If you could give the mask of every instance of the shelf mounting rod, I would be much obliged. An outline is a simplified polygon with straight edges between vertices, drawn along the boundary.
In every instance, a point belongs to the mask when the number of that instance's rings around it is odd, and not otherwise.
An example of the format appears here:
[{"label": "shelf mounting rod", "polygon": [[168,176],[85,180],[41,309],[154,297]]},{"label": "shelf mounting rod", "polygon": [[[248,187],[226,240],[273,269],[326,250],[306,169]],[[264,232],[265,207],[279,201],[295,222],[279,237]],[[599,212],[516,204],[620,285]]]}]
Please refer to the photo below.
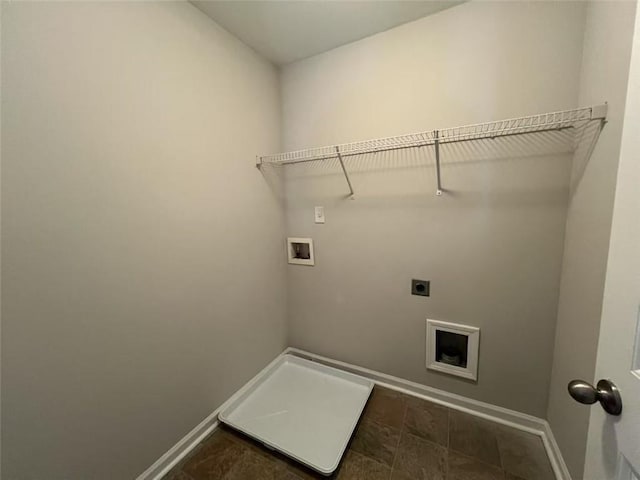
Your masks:
[{"label": "shelf mounting rod", "polygon": [[439,131],[434,129],[434,139],[435,137],[434,144],[435,152],[436,170],[437,186],[436,195],[441,197],[442,193],[441,175],[440,156],[440,150]]},{"label": "shelf mounting rod", "polygon": [[354,195],[354,191],[347,171],[344,164],[343,159],[338,146],[335,147],[335,148],[338,160],[339,160],[342,169],[350,191],[350,195],[353,200]]}]

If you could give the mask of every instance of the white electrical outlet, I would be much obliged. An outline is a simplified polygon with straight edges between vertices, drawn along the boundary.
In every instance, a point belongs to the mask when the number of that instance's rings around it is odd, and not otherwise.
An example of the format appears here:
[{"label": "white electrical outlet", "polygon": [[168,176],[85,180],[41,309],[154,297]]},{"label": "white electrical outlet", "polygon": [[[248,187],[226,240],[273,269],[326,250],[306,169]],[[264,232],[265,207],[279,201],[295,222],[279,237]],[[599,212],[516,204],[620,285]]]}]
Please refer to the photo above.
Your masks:
[{"label": "white electrical outlet", "polygon": [[324,207],[322,206],[316,206],[315,209],[314,219],[316,224],[324,224],[325,222],[325,218]]}]

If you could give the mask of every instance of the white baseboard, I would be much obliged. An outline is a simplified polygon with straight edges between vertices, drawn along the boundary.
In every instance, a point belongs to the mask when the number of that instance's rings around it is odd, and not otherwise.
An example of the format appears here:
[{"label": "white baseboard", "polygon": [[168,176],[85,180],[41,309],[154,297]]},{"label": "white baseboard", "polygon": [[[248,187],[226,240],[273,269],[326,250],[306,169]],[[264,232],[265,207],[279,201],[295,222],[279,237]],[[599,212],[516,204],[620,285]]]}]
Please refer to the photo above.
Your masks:
[{"label": "white baseboard", "polygon": [[177,464],[185,457],[205,438],[210,434],[219,426],[218,413],[242,394],[261,378],[280,358],[286,351],[279,355],[221,405],[210,414],[198,425],[172,447],[146,470],[135,479],[138,480],[160,480]]},{"label": "white baseboard", "polygon": [[289,347],[285,352],[358,374],[374,381],[381,386],[429,400],[434,403],[439,404],[502,424],[532,433],[537,434],[543,431],[543,420],[539,418],[501,407],[482,402],[410,381],[344,362],[335,360],[298,349]]},{"label": "white baseboard", "polygon": [[219,424],[217,417],[220,409],[219,407],[172,447],[146,470],[135,479],[138,480],[160,480],[165,475],[181,460],[205,438],[217,428]]},{"label": "white baseboard", "polygon": [[558,480],[573,480],[567,466],[561,453],[559,446],[556,441],[549,423],[545,419],[544,423],[545,429],[542,437],[546,450],[555,472]]},{"label": "white baseboard", "polygon": [[557,480],[572,480],[547,420],[526,414],[472,399],[410,381],[344,362],[335,360],[291,347],[286,349],[284,353],[292,354],[330,366],[351,372],[373,380],[378,385],[431,401],[435,403],[523,431],[540,436],[542,440],[548,455]]},{"label": "white baseboard", "polygon": [[289,347],[285,350],[260,372],[205,419],[135,480],[159,480],[167,473],[208,435],[218,427],[217,414],[225,407],[261,378],[282,355],[291,354],[369,378],[378,385],[421,398],[501,424],[540,436],[547,452],[557,480],[572,480],[547,420],[454,394],[355,365],[328,358],[298,349]]}]

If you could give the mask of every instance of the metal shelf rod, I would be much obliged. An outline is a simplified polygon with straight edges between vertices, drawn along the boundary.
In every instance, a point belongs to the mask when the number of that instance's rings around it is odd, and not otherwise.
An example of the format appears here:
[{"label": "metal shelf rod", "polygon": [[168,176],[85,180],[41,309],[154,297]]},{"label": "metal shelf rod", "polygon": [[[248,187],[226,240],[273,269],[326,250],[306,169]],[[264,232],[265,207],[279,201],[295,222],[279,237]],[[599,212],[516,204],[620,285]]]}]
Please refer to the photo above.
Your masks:
[{"label": "metal shelf rod", "polygon": [[435,141],[434,142],[435,152],[436,170],[437,186],[436,195],[441,196],[442,194],[441,176],[440,155],[440,148],[439,133],[436,129],[434,132]]},{"label": "metal shelf rod", "polygon": [[337,158],[338,158],[344,174],[349,188],[351,197],[355,196],[354,195],[354,191],[348,174],[345,166],[340,152],[339,147],[335,146],[336,150]]}]

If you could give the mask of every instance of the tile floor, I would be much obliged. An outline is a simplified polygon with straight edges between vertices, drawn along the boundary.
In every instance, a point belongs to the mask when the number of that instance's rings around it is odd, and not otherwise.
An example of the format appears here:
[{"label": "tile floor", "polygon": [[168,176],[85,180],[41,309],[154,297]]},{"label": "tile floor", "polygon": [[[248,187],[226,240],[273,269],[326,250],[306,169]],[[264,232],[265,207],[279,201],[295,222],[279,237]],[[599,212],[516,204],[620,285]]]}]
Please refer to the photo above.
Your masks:
[{"label": "tile floor", "polygon": [[338,469],[332,477],[327,477],[314,473],[242,435],[224,427],[217,430],[200,444],[190,455],[173,469],[163,480],[298,480],[330,478],[343,480],[555,480],[551,467],[540,437],[516,430],[390,390],[376,387],[371,396],[355,433]]}]

